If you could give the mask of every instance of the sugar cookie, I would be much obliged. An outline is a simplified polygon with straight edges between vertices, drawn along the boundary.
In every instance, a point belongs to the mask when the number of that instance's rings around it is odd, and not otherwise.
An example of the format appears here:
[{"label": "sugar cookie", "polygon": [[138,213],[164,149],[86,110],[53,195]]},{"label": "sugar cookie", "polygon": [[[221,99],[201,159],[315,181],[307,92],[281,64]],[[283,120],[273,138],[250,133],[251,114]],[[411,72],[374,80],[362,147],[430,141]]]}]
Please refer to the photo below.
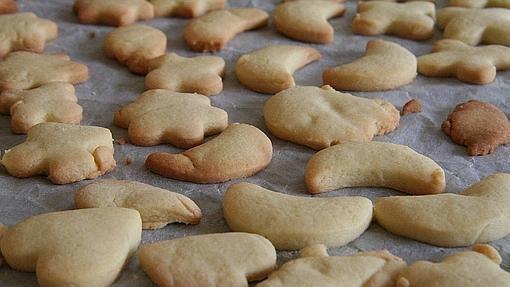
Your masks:
[{"label": "sugar cookie", "polygon": [[2,14],[13,13],[17,11],[17,6],[15,0],[0,0],[0,14]]},{"label": "sugar cookie", "polygon": [[473,8],[478,8],[497,7],[510,9],[510,0],[449,0],[448,6],[453,6],[462,7]]},{"label": "sugar cookie", "polygon": [[[3,236],[7,231],[7,227],[6,227],[2,224],[0,222],[0,241]],[[3,257],[0,249],[0,268],[3,264]]]},{"label": "sugar cookie", "polygon": [[422,111],[422,102],[416,99],[413,99],[409,101],[403,106],[401,113],[403,115],[407,115],[415,113],[418,113]]},{"label": "sugar cookie", "polygon": [[159,17],[166,16],[175,16],[191,18],[198,17],[204,14],[209,11],[225,8],[224,7],[226,0],[149,0],[149,2],[153,4],[155,16]]},{"label": "sugar cookie", "polygon": [[76,0],[73,6],[73,10],[77,15],[79,22],[83,24],[102,24],[114,26],[123,26],[131,24],[139,20],[146,20],[154,17],[154,8],[148,1],[144,0]]}]

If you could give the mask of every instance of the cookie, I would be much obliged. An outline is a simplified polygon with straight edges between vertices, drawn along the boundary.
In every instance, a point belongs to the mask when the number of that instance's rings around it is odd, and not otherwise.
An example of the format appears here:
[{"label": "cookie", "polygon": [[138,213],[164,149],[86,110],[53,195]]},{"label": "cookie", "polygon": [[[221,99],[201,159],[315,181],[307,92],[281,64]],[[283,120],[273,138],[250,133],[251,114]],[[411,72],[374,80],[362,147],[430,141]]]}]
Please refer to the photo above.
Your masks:
[{"label": "cookie", "polygon": [[201,210],[192,200],[185,196],[180,194],[135,181],[108,179],[98,181],[92,184],[85,186],[78,190],[75,196],[75,203],[77,208],[91,208],[118,207],[131,208],[137,210],[141,216],[143,229],[157,229],[162,228],[168,224],[176,222],[188,224],[199,224],[201,217]]},{"label": "cookie", "polygon": [[225,111],[211,106],[210,98],[197,94],[191,94],[179,93],[166,90],[149,90],[141,95],[136,101],[122,108],[116,112],[114,119],[114,124],[120,127],[128,129],[129,140],[132,144],[144,146],[151,146],[163,143],[168,143],[181,148],[190,148],[203,143],[204,137],[222,132],[228,125],[228,116]]},{"label": "cookie", "polygon": [[169,16],[175,16],[189,18],[199,17],[209,11],[221,9],[225,7],[226,0],[149,0],[154,7],[154,12],[156,17]]},{"label": "cookie", "polygon": [[56,82],[61,82],[75,84],[83,82],[88,79],[88,71],[87,66],[70,60],[68,56],[64,54],[56,54],[52,55],[44,54],[39,54],[28,52],[20,51],[18,52],[13,52],[6,56],[3,61],[0,61],[0,92],[7,90],[18,90],[33,89],[45,84]]},{"label": "cookie", "polygon": [[200,56],[189,58],[179,56],[174,53],[170,53],[149,61],[148,73],[145,79],[145,86],[146,90],[151,89],[165,89],[177,92],[190,93],[197,93],[207,96],[219,94],[223,89],[223,84],[222,79],[225,72],[225,62],[221,57],[213,56]]},{"label": "cookie", "polygon": [[422,111],[422,102],[416,99],[413,99],[409,101],[403,106],[401,113],[403,115],[407,115],[415,113],[418,113]]},{"label": "cookie", "polygon": [[223,211],[224,217],[231,230],[259,234],[270,240],[278,250],[293,250],[300,249],[312,244],[324,244],[330,246],[343,246],[359,237],[368,227],[372,219],[372,204],[370,200],[364,197],[348,197],[314,198],[300,197],[274,192],[250,183],[239,183],[230,186],[225,193],[223,203]]},{"label": "cookie", "polygon": [[133,209],[115,208],[96,208],[92,209],[74,210],[47,213],[31,217],[11,227],[0,241],[0,247],[6,261],[12,269],[25,272],[36,272],[38,282],[40,286],[73,286],[82,287],[89,286],[106,287],[111,285],[120,273],[129,258],[137,249],[141,239],[141,221],[139,213]]},{"label": "cookie", "polygon": [[79,124],[82,118],[83,108],[77,103],[78,99],[75,95],[74,85],[60,82],[54,82],[29,90],[19,90],[5,91],[0,93],[0,113],[11,115],[11,130],[15,133],[21,134],[27,133],[30,128],[40,123],[47,122],[54,122],[74,124]]},{"label": "cookie", "polygon": [[77,0],[74,2],[73,9],[74,13],[77,14],[78,19],[81,24],[101,24],[113,26],[123,26],[128,25],[140,20],[147,20],[154,17],[154,9],[150,2],[143,0]]},{"label": "cookie", "polygon": [[334,35],[334,28],[328,22],[329,19],[341,16],[345,13],[345,6],[335,1],[326,0],[318,1],[297,0],[299,1],[291,1],[280,4],[276,7],[272,15],[273,24],[277,31],[289,38],[305,42],[316,43],[328,43],[333,41]]},{"label": "cookie", "polygon": [[42,123],[30,128],[26,141],[5,152],[1,161],[9,174],[16,177],[23,178],[39,175],[48,175],[49,180],[56,184],[66,184],[97,177],[111,171],[115,166],[113,143],[111,132],[105,128],[90,126],[79,126],[70,124],[54,123]]},{"label": "cookie", "polygon": [[116,60],[120,63],[127,66],[134,73],[143,75],[148,72],[148,62],[152,59],[156,58],[165,54],[167,43],[166,35],[161,31],[155,28],[144,25],[134,24],[123,27],[119,27],[106,35],[104,45],[104,50],[107,56]]},{"label": "cookie", "polygon": [[448,5],[451,6],[463,7],[472,8],[483,8],[494,7],[505,8],[510,9],[510,0],[449,0]]},{"label": "cookie", "polygon": [[455,77],[464,82],[474,84],[487,84],[495,80],[497,70],[506,70],[510,69],[510,47],[497,45],[493,45],[478,47],[474,47],[457,40],[445,39],[437,42],[433,45],[432,53],[418,57],[418,70],[420,74],[433,77]]},{"label": "cookie", "polygon": [[417,74],[417,61],[415,56],[405,48],[395,43],[382,40],[372,40],[367,43],[365,55],[350,63],[341,65],[327,70],[323,74],[323,81],[325,85],[329,85],[338,90],[359,91],[375,91],[392,90],[410,83],[414,80]]},{"label": "cookie", "polygon": [[443,132],[451,138],[453,142],[467,147],[468,154],[472,156],[478,156],[490,154],[495,151],[498,146],[510,142],[510,123],[504,112],[497,107],[488,103],[475,100],[471,100],[465,103],[457,105],[453,112],[449,114],[447,120],[443,122],[442,127]]},{"label": "cookie", "polygon": [[458,7],[448,7],[437,10],[437,25],[443,30],[443,38],[453,39],[461,41],[474,46],[481,44],[497,44],[510,46],[510,9],[498,8],[475,9]]},{"label": "cookie", "polygon": [[508,204],[510,204],[510,174],[499,173],[488,177],[470,187],[459,195],[450,193],[434,195],[414,196],[409,197],[399,196],[380,198],[376,201],[374,212],[375,219],[379,224],[391,233],[441,247],[456,247],[467,246],[477,243],[484,243],[503,238],[510,233],[510,214],[508,210]]},{"label": "cookie", "polygon": [[226,9],[213,11],[191,21],[186,27],[183,34],[186,43],[192,50],[200,52],[212,52],[221,50],[224,46],[238,34],[242,32],[259,28],[266,26],[269,18],[268,14],[262,10],[254,8],[236,8],[232,9]]},{"label": "cookie", "polygon": [[358,4],[357,13],[352,22],[352,30],[354,34],[367,35],[373,36],[385,34],[413,40],[425,40],[431,38],[434,32],[435,4],[425,1],[414,1],[405,3],[401,3],[382,1],[371,1],[369,2],[361,2]]},{"label": "cookie", "polygon": [[295,85],[293,73],[297,70],[320,58],[320,52],[315,49],[308,47],[292,45],[274,45],[265,47],[244,55],[239,58],[236,64],[235,72],[239,81],[248,88],[254,91],[262,93],[273,94],[294,86]]},{"label": "cookie", "polygon": [[[0,241],[3,236],[7,231],[7,227],[6,227],[2,224],[0,222]],[[3,257],[0,249],[0,268],[3,264]]]},{"label": "cookie", "polygon": [[[14,14],[0,15],[0,58],[2,58],[10,52],[20,50],[30,51],[39,53],[43,52],[46,41],[52,40],[56,38],[58,34],[58,27],[56,23],[46,19],[38,18],[34,13],[18,13]],[[0,2],[0,11],[2,8]]]},{"label": "cookie", "polygon": [[178,154],[173,154],[162,152],[152,153],[147,159],[145,163],[148,169],[155,173],[170,178],[198,183],[215,183],[222,182],[237,178],[247,177],[255,174],[266,167],[270,163],[272,156],[272,144],[269,138],[261,131],[255,127],[247,124],[231,124],[228,128],[215,138],[203,144]]},{"label": "cookie", "polygon": [[398,110],[390,103],[381,99],[372,100],[354,96],[336,91],[329,86],[317,87],[307,87],[299,86],[282,91],[270,98],[265,104],[263,109],[265,122],[271,133],[279,138],[310,147],[317,150],[323,149],[336,144],[354,141],[370,141],[376,135],[381,135],[391,132],[398,126],[400,117]]},{"label": "cookie", "polygon": [[15,0],[0,0],[0,14],[15,13],[17,10],[17,6]]},{"label": "cookie", "polygon": [[431,159],[416,152],[407,146],[381,142],[351,142],[330,147],[313,155],[309,160],[306,167],[305,181],[309,192],[315,194],[347,187],[382,187],[389,188],[415,195],[442,193],[445,188],[445,174],[442,168]]},{"label": "cookie", "polygon": [[247,233],[219,233],[191,236],[172,240],[163,241],[143,246],[139,252],[141,266],[154,283],[162,287],[186,287],[190,286],[211,287],[248,287],[248,282],[261,280],[274,270],[276,266],[276,253],[274,248],[268,240],[261,236]]}]

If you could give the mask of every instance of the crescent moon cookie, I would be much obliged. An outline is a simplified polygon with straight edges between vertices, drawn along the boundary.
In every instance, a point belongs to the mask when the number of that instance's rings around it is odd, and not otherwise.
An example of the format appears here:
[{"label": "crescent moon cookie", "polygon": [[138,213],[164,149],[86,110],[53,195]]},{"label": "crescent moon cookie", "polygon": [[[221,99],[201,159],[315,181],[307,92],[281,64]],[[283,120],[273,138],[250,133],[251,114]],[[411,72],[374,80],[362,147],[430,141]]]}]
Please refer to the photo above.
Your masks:
[{"label": "crescent moon cookie", "polygon": [[471,8],[485,8],[494,7],[505,8],[510,9],[510,0],[450,0],[448,4],[450,6],[464,7]]},{"label": "crescent moon cookie", "polygon": [[76,0],[73,6],[73,10],[77,15],[78,19],[81,24],[101,24],[113,26],[123,26],[131,24],[139,20],[147,20],[154,17],[154,9],[151,3],[145,0]]},{"label": "crescent moon cookie", "polygon": [[372,40],[367,43],[366,52],[364,56],[348,64],[341,65],[327,70],[323,73],[323,81],[325,85],[329,85],[338,90],[359,91],[373,91],[392,90],[410,83],[414,80],[417,74],[417,61],[415,55],[400,45],[388,41],[378,40]]},{"label": "crescent moon cookie", "polygon": [[242,84],[252,90],[261,93],[273,94],[294,86],[295,86],[293,75],[295,71],[320,58],[320,53],[315,49],[308,47],[292,45],[275,45],[262,48],[240,57],[237,62],[235,70],[237,77]]},{"label": "crescent moon cookie", "polygon": [[0,0],[0,14],[2,14],[15,13],[17,10],[17,6],[15,0]]},{"label": "crescent moon cookie", "polygon": [[204,14],[209,11],[221,9],[225,7],[226,0],[148,0],[154,7],[155,17],[170,16],[174,16],[190,18],[198,17]]},{"label": "crescent moon cookie", "polygon": [[391,103],[381,99],[367,99],[336,91],[329,86],[317,87],[308,87],[298,86],[283,91],[270,98],[264,105],[264,119],[269,130],[277,137],[318,150],[323,149],[336,144],[354,141],[371,141],[375,135],[381,135],[391,132],[398,126],[400,117],[399,112]]}]

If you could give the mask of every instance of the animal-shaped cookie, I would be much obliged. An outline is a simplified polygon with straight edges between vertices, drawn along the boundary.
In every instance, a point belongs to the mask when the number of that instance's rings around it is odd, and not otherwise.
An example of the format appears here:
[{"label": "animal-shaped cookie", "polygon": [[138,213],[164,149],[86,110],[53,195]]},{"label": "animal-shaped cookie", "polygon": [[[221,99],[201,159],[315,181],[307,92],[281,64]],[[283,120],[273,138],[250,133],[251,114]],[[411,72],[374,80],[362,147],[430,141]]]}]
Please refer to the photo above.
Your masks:
[{"label": "animal-shaped cookie", "polygon": [[75,95],[75,90],[73,84],[58,82],[54,82],[29,90],[8,90],[0,93],[0,113],[11,115],[11,130],[15,133],[27,133],[29,129],[37,124],[44,122],[54,122],[74,124],[79,124],[82,118],[83,108],[77,104],[78,99]]},{"label": "animal-shaped cookie", "polygon": [[67,55],[61,54],[49,55],[20,51],[18,52],[13,52],[6,56],[3,61],[0,61],[0,92],[6,90],[22,90],[35,88],[45,84],[56,82],[63,82],[73,84],[81,83],[88,79],[88,70],[86,65],[71,61]]},{"label": "animal-shaped cookie", "polygon": [[310,193],[320,193],[347,187],[383,187],[390,188],[411,194],[432,194],[444,192],[445,186],[445,175],[443,169],[431,159],[416,152],[407,146],[381,142],[352,142],[332,146],[313,155],[309,160],[306,167],[305,182]]},{"label": "animal-shaped cookie", "polygon": [[341,65],[327,70],[323,73],[323,81],[325,85],[329,85],[338,90],[361,91],[372,91],[391,90],[410,83],[414,80],[417,74],[417,61],[415,56],[409,51],[398,44],[382,40],[372,40],[367,43],[366,51],[364,56],[348,64]]},{"label": "animal-shaped cookie", "polygon": [[41,123],[29,129],[26,141],[6,151],[1,161],[9,174],[16,177],[24,178],[39,175],[48,175],[49,180],[56,184],[65,184],[97,177],[106,173],[113,169],[116,164],[113,156],[114,150],[111,132],[105,128],[90,126],[79,126],[70,124],[54,123]]},{"label": "animal-shaped cookie", "polygon": [[156,17],[167,16],[174,16],[191,18],[198,17],[204,14],[209,11],[220,9],[224,7],[226,0],[149,0],[154,7],[154,12]]},{"label": "animal-shaped cookie", "polygon": [[76,0],[73,6],[73,10],[77,15],[79,22],[83,24],[102,24],[114,26],[123,26],[131,24],[139,20],[146,20],[154,17],[154,8],[148,1],[144,0]]},{"label": "animal-shaped cookie", "polygon": [[17,11],[17,6],[15,0],[0,0],[0,14],[2,14],[13,13]]},{"label": "animal-shaped cookie", "polygon": [[328,43],[334,40],[334,28],[328,23],[328,19],[341,16],[345,13],[345,7],[338,2],[326,0],[316,1],[299,0],[293,1],[285,2],[277,6],[272,15],[273,24],[280,33],[290,38],[304,42],[319,43]]},{"label": "animal-shaped cookie", "polygon": [[113,283],[132,254],[136,251],[141,239],[141,221],[139,213],[133,209],[115,208],[95,208],[91,209],[74,210],[48,213],[31,217],[11,227],[0,241],[0,248],[6,261],[12,269],[25,272],[36,272],[38,282],[42,287],[59,286],[71,286],[84,287],[88,286],[107,287]]},{"label": "animal-shaped cookie", "polygon": [[152,59],[156,58],[165,54],[167,43],[166,35],[161,31],[155,28],[144,25],[135,24],[118,28],[107,34],[105,38],[104,49],[107,56],[115,59],[122,64],[128,66],[129,70],[138,74],[146,74],[148,71],[148,62]]},{"label": "animal-shaped cookie", "polygon": [[191,58],[181,57],[174,53],[170,53],[157,58],[150,61],[149,66],[149,72],[145,79],[145,89],[165,89],[178,92],[191,93],[195,92],[207,96],[219,94],[223,89],[223,84],[222,80],[225,70],[225,62],[221,57],[213,56],[199,56]]},{"label": "animal-shaped cookie", "polygon": [[391,132],[398,126],[400,117],[398,110],[390,103],[381,99],[367,99],[336,91],[329,86],[317,87],[309,87],[298,86],[283,91],[273,96],[265,103],[263,112],[266,125],[273,134],[279,138],[310,147],[317,150],[323,149],[335,144],[353,141],[370,141],[376,135],[381,135]]},{"label": "animal-shaped cookie", "polygon": [[446,7],[448,8],[439,9],[437,13],[437,25],[443,30],[443,38],[447,38],[462,41],[470,45],[489,44],[497,44],[510,46],[510,9],[498,8],[475,9],[458,7]]},{"label": "animal-shaped cookie", "polygon": [[312,244],[324,244],[330,246],[342,246],[358,238],[368,227],[372,219],[372,204],[369,199],[362,197],[349,197],[315,198],[300,197],[277,193],[250,183],[240,183],[229,186],[224,196],[223,209],[225,219],[231,230],[260,234],[271,241],[278,250],[296,250]]},{"label": "animal-shaped cookie", "polygon": [[231,40],[238,34],[245,31],[260,28],[267,25],[269,16],[265,11],[254,8],[236,8],[232,9],[227,9],[212,11],[198,18],[192,20],[186,27],[183,34],[185,41],[190,48],[195,51],[206,52],[219,51]]},{"label": "animal-shaped cookie", "polygon": [[248,287],[248,282],[262,280],[276,268],[276,251],[270,242],[262,236],[246,233],[218,233],[204,235],[190,236],[173,240],[163,241],[143,246],[140,251],[140,265],[155,284],[164,287],[186,287],[190,286],[211,287]]},{"label": "animal-shaped cookie", "polygon": [[470,8],[480,8],[497,7],[510,9],[510,0],[450,0],[448,3],[449,6],[465,7]]},{"label": "animal-shaped cookie", "polygon": [[293,75],[295,71],[320,58],[320,53],[315,49],[308,47],[292,45],[274,45],[259,49],[240,57],[237,62],[235,71],[238,79],[244,85],[250,89],[262,93],[273,94],[288,88],[295,86]]},{"label": "animal-shaped cookie", "polygon": [[372,1],[368,2],[359,2],[357,10],[358,14],[354,18],[352,24],[352,30],[354,34],[369,35],[376,35],[387,34],[414,40],[425,40],[433,37],[434,29],[435,7],[433,3],[424,1],[415,1],[404,3],[399,3],[383,1]]},{"label": "animal-shaped cookie", "polygon": [[192,200],[185,196],[180,194],[146,184],[134,181],[108,179],[98,181],[92,184],[85,186],[78,190],[75,196],[75,203],[77,208],[93,208],[116,207],[132,208],[140,212],[143,229],[157,229],[162,228],[168,224],[176,222],[190,224],[198,224],[201,218],[201,210]]},{"label": "animal-shaped cookie", "polygon": [[197,94],[191,94],[179,93],[166,90],[149,90],[141,95],[136,101],[122,108],[115,114],[114,123],[123,128],[128,128],[129,139],[134,145],[149,146],[156,145],[162,143],[169,143],[181,148],[189,148],[203,143],[204,136],[216,134],[227,128],[228,124],[228,116],[226,112],[218,108],[211,106],[210,98]]},{"label": "animal-shaped cookie", "polygon": [[263,169],[270,163],[272,156],[272,144],[269,138],[261,131],[255,127],[247,124],[231,124],[228,128],[215,138],[203,144],[178,154],[171,154],[163,152],[152,153],[147,159],[145,163],[149,170],[163,176],[180,180],[198,183],[209,183],[222,182],[237,178],[248,177],[258,172]]},{"label": "animal-shaped cookie", "polygon": [[510,234],[510,212],[508,208],[510,201],[510,174],[499,173],[488,177],[470,187],[460,194],[446,194],[415,196],[399,196],[380,198],[375,202],[374,215],[377,222],[387,230],[395,234],[438,246],[447,247],[457,247],[493,241]]}]

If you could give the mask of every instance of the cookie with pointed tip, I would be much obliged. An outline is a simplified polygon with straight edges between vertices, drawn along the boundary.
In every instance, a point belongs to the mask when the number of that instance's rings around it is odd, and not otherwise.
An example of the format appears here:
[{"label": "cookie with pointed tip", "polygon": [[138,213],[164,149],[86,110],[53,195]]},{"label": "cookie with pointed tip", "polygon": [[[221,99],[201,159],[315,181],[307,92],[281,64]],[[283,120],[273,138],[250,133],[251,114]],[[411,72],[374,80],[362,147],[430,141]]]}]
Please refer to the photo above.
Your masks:
[{"label": "cookie with pointed tip", "polygon": [[367,43],[366,51],[364,56],[348,64],[344,64],[327,70],[323,73],[323,81],[325,85],[329,85],[338,90],[359,91],[376,91],[391,90],[411,83],[415,78],[417,74],[417,61],[415,56],[405,48],[395,43],[382,40],[372,40]]},{"label": "cookie with pointed tip", "polygon": [[261,280],[274,270],[276,266],[276,252],[270,241],[261,236],[247,233],[219,233],[191,236],[149,244],[142,247],[139,254],[141,267],[157,286],[168,287],[187,287],[191,286],[212,287],[248,287],[248,282]]},{"label": "cookie with pointed tip", "polygon": [[145,79],[145,86],[146,90],[153,89],[165,89],[177,92],[190,93],[198,93],[207,96],[219,94],[223,89],[223,84],[222,79],[225,72],[225,62],[221,57],[213,56],[201,56],[189,58],[179,56],[174,53],[166,54],[150,61],[149,66],[149,72]]},{"label": "cookie with pointed tip", "polygon": [[81,24],[101,24],[113,26],[123,26],[128,25],[140,20],[147,20],[154,17],[154,9],[151,3],[145,0],[76,0],[73,6],[73,10],[77,15],[78,19]]},{"label": "cookie with pointed tip", "polygon": [[0,14],[2,14],[15,13],[17,10],[17,6],[15,0],[0,0]]},{"label": "cookie with pointed tip", "polygon": [[179,93],[166,90],[149,90],[141,95],[136,101],[122,108],[115,114],[114,119],[115,125],[128,129],[128,133],[130,142],[136,145],[147,146],[151,146],[163,143],[168,143],[181,148],[190,148],[204,142],[204,136],[216,134],[221,132],[228,127],[228,116],[226,112],[221,109],[211,106],[211,102],[209,98],[198,94],[191,94]]},{"label": "cookie with pointed tip", "polygon": [[398,126],[400,117],[399,112],[391,103],[381,99],[367,99],[336,91],[329,86],[323,86],[322,88],[298,86],[283,91],[270,98],[265,104],[263,110],[266,125],[273,134],[280,138],[318,150],[340,143],[355,141],[371,141],[375,135],[381,135],[391,132]]},{"label": "cookie with pointed tip", "polygon": [[224,8],[226,0],[149,0],[154,7],[155,16],[157,17],[168,16],[172,17],[173,16],[191,18],[198,17],[210,11]]},{"label": "cookie with pointed tip", "polygon": [[363,35],[379,35],[386,34],[414,40],[425,40],[433,37],[434,29],[435,7],[434,3],[423,1],[416,1],[401,3],[382,1],[372,1],[368,2],[361,2],[358,4],[357,13],[352,22],[352,29],[353,33]]},{"label": "cookie with pointed tip", "polygon": [[272,15],[273,24],[278,31],[289,38],[305,42],[316,43],[328,43],[334,40],[334,29],[328,22],[329,19],[341,16],[345,13],[345,7],[341,4],[337,2],[328,0],[316,1],[300,0],[285,2],[277,6]]},{"label": "cookie with pointed tip", "polygon": [[266,12],[260,9],[252,8],[234,8],[232,9],[225,9],[212,11],[202,16],[192,20],[186,27],[183,34],[186,43],[192,50],[202,52],[212,52],[221,50],[224,46],[238,34],[242,32],[259,28],[267,25],[269,16]]},{"label": "cookie with pointed tip", "polygon": [[487,8],[494,7],[505,8],[510,9],[510,0],[450,0],[448,4],[450,6],[462,7],[473,8]]},{"label": "cookie with pointed tip", "polygon": [[235,70],[237,77],[241,83],[250,89],[262,93],[273,94],[288,88],[295,86],[293,75],[295,71],[320,58],[320,52],[315,49],[309,47],[290,45],[274,45],[259,49],[240,57],[236,64]]},{"label": "cookie with pointed tip", "polygon": [[261,131],[255,127],[247,124],[231,124],[228,128],[215,138],[203,144],[178,154],[171,154],[163,152],[152,153],[146,160],[145,165],[153,172],[163,176],[180,180],[198,183],[214,183],[227,181],[233,179],[247,177],[253,175],[266,167],[270,163],[272,156],[272,144],[269,138]]}]

